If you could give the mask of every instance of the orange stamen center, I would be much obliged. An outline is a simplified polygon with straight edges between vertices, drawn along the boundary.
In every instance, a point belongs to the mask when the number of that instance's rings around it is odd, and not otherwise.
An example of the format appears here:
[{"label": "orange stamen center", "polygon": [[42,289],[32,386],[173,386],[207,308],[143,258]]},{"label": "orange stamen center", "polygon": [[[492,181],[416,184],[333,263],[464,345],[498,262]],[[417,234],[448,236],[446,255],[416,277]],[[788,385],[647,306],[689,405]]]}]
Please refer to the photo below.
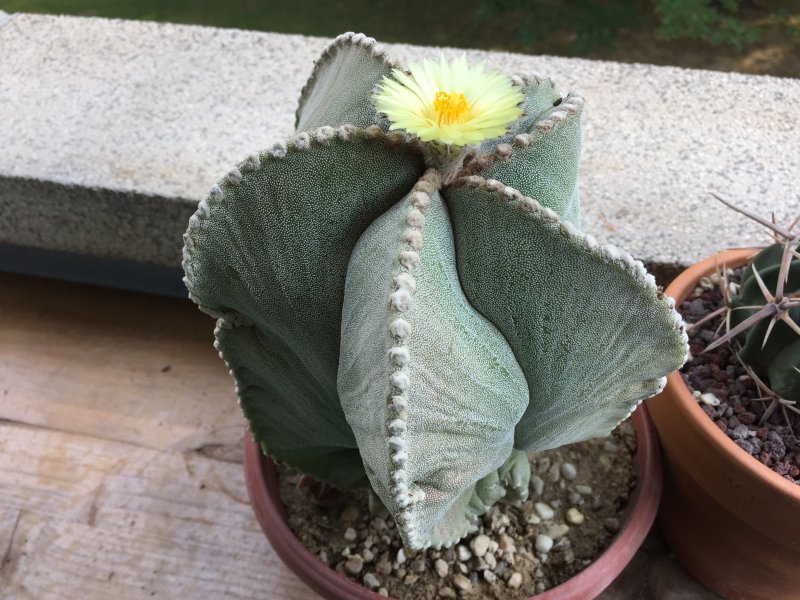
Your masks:
[{"label": "orange stamen center", "polygon": [[436,114],[437,122],[439,126],[465,122],[467,119],[469,106],[466,99],[462,93],[458,92],[450,93],[439,91],[435,94],[434,101],[434,109]]}]

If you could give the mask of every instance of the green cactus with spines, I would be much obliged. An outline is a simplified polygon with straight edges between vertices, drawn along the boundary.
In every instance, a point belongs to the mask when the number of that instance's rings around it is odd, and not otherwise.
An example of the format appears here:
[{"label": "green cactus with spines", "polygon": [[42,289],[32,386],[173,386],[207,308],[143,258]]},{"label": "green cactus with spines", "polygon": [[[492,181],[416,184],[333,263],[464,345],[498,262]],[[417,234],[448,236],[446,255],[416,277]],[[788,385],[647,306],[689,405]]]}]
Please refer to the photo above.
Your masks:
[{"label": "green cactus with spines", "polygon": [[370,486],[395,519],[405,544],[414,549],[451,545],[465,535],[471,522],[498,500],[520,502],[527,497],[530,469],[526,453],[607,434],[643,400],[661,390],[667,373],[681,366],[688,350],[682,320],[639,261],[580,232],[577,176],[582,98],[573,94],[561,98],[550,81],[540,77],[513,77],[513,84],[523,92],[523,116],[508,125],[508,134],[471,148],[446,148],[398,131],[374,108],[373,91],[396,67],[374,41],[360,34],[343,34],[325,50],[301,96],[295,136],[245,160],[214,188],[190,221],[184,248],[185,282],[194,301],[217,320],[215,345],[228,365],[252,434],[268,455],[307,474],[342,487]]},{"label": "green cactus with spines", "polygon": [[724,312],[726,332],[703,350],[707,352],[727,342],[735,340],[735,353],[762,392],[772,400],[761,419],[762,424],[778,406],[800,412],[793,404],[800,399],[800,234],[794,231],[800,221],[800,215],[787,227],[771,222],[748,210],[737,206],[716,194],[711,195],[729,207],[768,228],[777,241],[758,252],[746,263],[739,286],[729,286],[726,275],[722,278],[723,306],[691,326],[695,328]]},{"label": "green cactus with spines", "polygon": [[[740,332],[737,337],[741,345],[740,358],[753,369],[756,374],[767,380],[772,391],[785,400],[800,401],[800,334],[785,321],[778,320],[771,324],[771,320],[766,318],[757,321],[754,325]],[[729,303],[731,310],[731,323],[734,327],[759,311],[759,307],[765,306],[766,300],[756,273],[774,298],[777,293],[781,263],[785,253],[785,243],[775,243],[765,248],[753,257],[744,270],[737,294],[731,296]],[[783,288],[783,297],[790,299],[795,298],[794,307],[786,309],[786,315],[795,323],[800,323],[800,258],[793,258],[789,264]]]}]

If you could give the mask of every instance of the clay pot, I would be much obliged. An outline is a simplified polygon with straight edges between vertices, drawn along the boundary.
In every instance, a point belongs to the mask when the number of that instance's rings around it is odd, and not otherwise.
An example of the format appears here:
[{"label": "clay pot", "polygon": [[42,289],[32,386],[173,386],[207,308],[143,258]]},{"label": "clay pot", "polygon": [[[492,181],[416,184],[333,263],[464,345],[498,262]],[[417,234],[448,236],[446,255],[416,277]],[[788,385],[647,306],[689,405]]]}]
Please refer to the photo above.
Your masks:
[{"label": "clay pot", "polygon": [[[532,598],[539,600],[590,600],[600,594],[616,577],[633,557],[654,522],[662,486],[660,461],[656,435],[646,410],[641,406],[632,414],[632,421],[637,433],[638,447],[636,457],[637,484],[621,521],[620,530],[609,547],[590,565],[574,577],[560,585]],[[248,492],[258,521],[278,555],[308,585],[323,597],[330,600],[385,600],[385,598],[347,579],[325,565],[303,545],[288,527],[284,507],[279,494],[278,475],[276,467],[272,460],[265,456],[246,429],[244,441],[244,464]]]},{"label": "clay pot", "polygon": [[[709,588],[726,598],[738,600],[784,600],[800,598],[800,487],[778,475],[741,449],[721,431],[701,409],[680,374],[670,374],[665,391],[646,402],[656,426],[665,457],[664,484],[659,521],[667,542],[685,568]],[[700,279],[713,273],[718,265],[733,268],[743,265],[756,250],[748,249],[723,252],[688,268],[665,291],[679,304],[693,291]]]}]

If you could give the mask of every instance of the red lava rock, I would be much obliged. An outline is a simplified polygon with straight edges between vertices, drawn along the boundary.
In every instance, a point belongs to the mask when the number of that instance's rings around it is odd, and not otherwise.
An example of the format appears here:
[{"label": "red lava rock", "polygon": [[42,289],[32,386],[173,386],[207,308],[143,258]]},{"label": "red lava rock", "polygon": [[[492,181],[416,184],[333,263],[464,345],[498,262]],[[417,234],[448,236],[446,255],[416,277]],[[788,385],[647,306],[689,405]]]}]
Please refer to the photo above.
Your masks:
[{"label": "red lava rock", "polygon": [[759,439],[763,441],[767,439],[768,432],[768,428],[764,427],[759,427],[757,428],[756,429],[756,434]]},{"label": "red lava rock", "polygon": [[768,453],[764,452],[762,452],[758,457],[759,461],[766,466],[770,467],[772,464],[772,458]]},{"label": "red lava rock", "polygon": [[[740,422],[749,425],[754,423],[757,419],[756,415],[751,412],[740,412],[738,416]],[[735,408],[744,408],[739,405]]]},{"label": "red lava rock", "polygon": [[718,419],[715,423],[723,433],[727,433],[727,422],[723,419]]},{"label": "red lava rock", "polygon": [[790,465],[788,470],[788,474],[792,477],[797,479],[800,475],[800,469],[798,466],[794,465]]}]

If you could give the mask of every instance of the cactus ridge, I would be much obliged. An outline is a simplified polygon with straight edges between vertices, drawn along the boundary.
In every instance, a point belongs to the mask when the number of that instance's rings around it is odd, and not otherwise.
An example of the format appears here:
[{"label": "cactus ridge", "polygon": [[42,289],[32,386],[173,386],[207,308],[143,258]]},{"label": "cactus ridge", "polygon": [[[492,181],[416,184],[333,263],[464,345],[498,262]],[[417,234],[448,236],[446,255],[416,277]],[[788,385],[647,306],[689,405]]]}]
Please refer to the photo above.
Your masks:
[{"label": "cactus ridge", "polygon": [[[495,327],[469,305],[460,288],[455,267],[452,228],[442,196],[422,178],[402,201],[379,218],[362,236],[351,257],[343,309],[342,340],[338,387],[345,413],[355,433],[373,489],[396,519],[405,544],[413,548],[454,543],[465,534],[471,521],[504,495],[504,485],[515,486],[526,477],[519,469],[506,469],[502,483],[497,472],[513,453],[513,431],[527,404],[527,384],[510,348]],[[424,208],[424,242],[414,251],[407,244],[409,229],[423,225],[414,207]],[[413,295],[403,293],[402,288],[413,289]],[[413,251],[411,263],[404,258]],[[515,490],[510,497],[522,496]]]},{"label": "cactus ridge", "polygon": [[405,218],[406,229],[403,233],[403,245],[398,254],[399,274],[393,278],[394,290],[390,296],[389,305],[396,318],[392,321],[388,332],[395,344],[390,350],[388,358],[391,364],[390,393],[387,399],[389,417],[386,424],[387,444],[390,450],[390,464],[393,468],[389,476],[394,485],[391,490],[395,502],[400,509],[395,518],[404,528],[406,536],[412,548],[421,545],[411,511],[412,505],[425,499],[425,493],[421,488],[411,492],[409,485],[409,475],[405,466],[408,459],[408,449],[406,439],[408,412],[408,391],[412,382],[407,368],[412,358],[409,351],[408,342],[411,332],[411,326],[403,317],[411,308],[413,294],[417,291],[417,284],[412,274],[419,263],[419,253],[425,221],[424,216],[430,202],[430,194],[439,189],[442,176],[434,169],[429,169],[413,188]]},{"label": "cactus ridge", "polygon": [[557,95],[547,85],[543,91],[540,86],[526,90],[526,114],[515,123],[508,136],[499,139],[495,147],[481,148],[486,151],[464,167],[463,175],[477,174],[487,179],[497,179],[511,185],[527,196],[534,197],[542,204],[554,210],[563,219],[571,222],[576,228],[580,229],[580,208],[578,178],[579,149],[581,140],[580,119],[585,101],[580,94],[570,93],[563,97]]},{"label": "cactus ridge", "polygon": [[[422,161],[419,143],[403,132],[386,132],[376,125],[361,129],[347,123],[338,127],[324,126],[308,132],[301,132],[289,139],[275,144],[259,154],[251,154],[236,166],[200,201],[184,236],[183,256],[184,282],[191,298],[202,311],[216,318],[215,347],[234,379],[237,398],[248,419],[251,432],[268,453],[288,465],[332,483],[347,487],[366,483],[362,464],[351,432],[341,411],[335,389],[335,369],[329,375],[319,374],[319,369],[302,365],[307,353],[295,349],[282,340],[286,335],[267,329],[274,338],[265,338],[258,328],[264,325],[253,320],[259,308],[244,310],[229,298],[220,298],[219,286],[209,281],[198,283],[197,270],[202,266],[204,272],[209,270],[209,253],[215,252],[211,228],[224,226],[235,205],[244,201],[238,191],[253,177],[260,177],[259,170],[269,170],[294,157],[311,154],[332,144],[356,144],[364,147],[364,152],[386,154],[392,147],[421,165]],[[261,404],[254,396],[260,386],[273,398],[281,394],[269,393],[269,387],[254,375],[257,360],[284,365],[286,382],[270,371],[272,386],[278,385],[321,403],[320,412],[335,411],[326,416],[331,428],[329,435],[322,435],[300,418],[294,419],[298,442],[293,444],[286,436],[276,442],[276,434],[266,425],[261,411],[274,404],[274,400]],[[244,344],[255,349],[255,358],[241,353],[239,347]],[[310,456],[314,451],[331,459],[328,463]],[[333,391],[325,391],[326,379],[334,381]],[[341,265],[341,283],[343,287],[347,263]],[[312,469],[315,462],[320,464],[319,470]],[[280,257],[265,256],[268,261]],[[289,397],[280,401],[290,402]]]},{"label": "cactus ridge", "polygon": [[[688,338],[682,318],[675,310],[675,301],[664,295],[642,263],[611,245],[600,245],[592,235],[580,233],[572,223],[559,217],[556,212],[513,188],[498,181],[470,175],[453,182],[444,192],[455,225],[459,265],[459,274],[469,301],[501,331],[513,349],[531,387],[529,408],[517,427],[516,448],[530,451],[550,448],[594,436],[604,435],[630,414],[641,401],[663,389],[666,379],[663,375],[639,380],[639,373],[658,372],[664,366],[666,372],[678,367],[688,356]],[[563,400],[543,377],[534,348],[547,341],[530,338],[539,327],[535,321],[520,329],[520,324],[509,320],[508,313],[493,314],[494,307],[481,291],[493,277],[481,275],[492,271],[490,264],[470,256],[464,240],[474,240],[477,223],[496,219],[500,213],[467,219],[465,210],[468,203],[471,211],[483,211],[477,197],[464,197],[464,188],[487,193],[490,198],[484,209],[501,202],[530,218],[546,224],[552,231],[568,241],[570,246],[586,257],[594,257],[629,278],[627,284],[623,279],[613,285],[630,286],[637,291],[638,300],[628,310],[645,311],[641,318],[658,318],[659,331],[671,331],[668,342],[664,339],[663,356],[648,348],[637,351],[628,374],[598,369],[597,379],[572,382],[579,397],[589,397],[593,394],[603,402],[585,423],[581,438],[575,438],[574,430],[563,428],[563,424],[589,418],[578,403],[567,409],[573,420],[565,420],[558,403]],[[577,327],[572,335],[586,335],[587,331]],[[620,335],[612,331],[605,334],[613,339]],[[465,261],[469,261],[469,272],[464,271]],[[546,379],[558,377],[547,372]],[[586,390],[590,380],[594,388]],[[568,384],[566,380],[562,384],[565,390]]]},{"label": "cactus ridge", "polygon": [[489,151],[479,155],[466,164],[458,177],[464,177],[477,174],[492,167],[497,162],[510,160],[515,149],[526,149],[536,141],[536,133],[543,134],[562,124],[571,116],[579,117],[585,101],[582,95],[575,93],[569,93],[562,104],[543,118],[534,123],[535,133],[518,133],[509,141],[501,143]]},{"label": "cactus ridge", "polygon": [[[400,64],[390,59],[382,45],[372,38],[360,33],[347,32],[334,39],[323,51],[321,55],[316,61],[311,75],[301,91],[298,107],[295,114],[295,129],[309,129],[303,121],[304,115],[318,86],[323,86],[321,93],[329,99],[344,95],[348,96],[363,108],[369,107],[370,111],[358,110],[359,116],[365,120],[361,123],[357,118],[345,119],[360,127],[365,127],[374,122],[374,103],[370,93],[362,97],[353,95],[354,82],[360,84],[360,91],[371,89],[385,76],[389,75],[394,68],[400,68]],[[371,69],[361,67],[361,73],[339,73],[345,70],[345,66],[339,66],[337,62],[345,63],[348,59],[348,54],[354,54],[352,59],[367,63]],[[336,120],[339,114],[330,115],[327,123],[319,122],[315,125],[339,125],[329,119]],[[330,71],[336,71],[335,75],[330,81],[326,81],[326,74]],[[341,80],[345,74],[352,79],[348,82]],[[348,106],[345,111],[349,116],[353,116]],[[383,129],[388,129],[388,123],[384,123]],[[348,83],[350,88],[344,87]],[[338,112],[339,107],[333,109]]]},{"label": "cactus ridge", "polygon": [[650,291],[653,300],[662,304],[669,310],[674,323],[675,331],[679,332],[683,341],[686,345],[686,357],[688,357],[688,337],[683,319],[675,309],[675,302],[673,298],[663,295],[652,274],[647,271],[643,263],[628,253],[610,244],[601,245],[592,235],[579,232],[571,222],[562,220],[556,212],[549,208],[541,205],[538,201],[497,180],[484,178],[478,175],[466,175],[454,180],[448,187],[462,186],[474,189],[480,189],[492,192],[499,192],[509,205],[514,206],[522,213],[552,224],[556,225],[561,235],[583,248],[586,252],[602,258],[605,263],[615,265],[627,273],[638,283]]}]

